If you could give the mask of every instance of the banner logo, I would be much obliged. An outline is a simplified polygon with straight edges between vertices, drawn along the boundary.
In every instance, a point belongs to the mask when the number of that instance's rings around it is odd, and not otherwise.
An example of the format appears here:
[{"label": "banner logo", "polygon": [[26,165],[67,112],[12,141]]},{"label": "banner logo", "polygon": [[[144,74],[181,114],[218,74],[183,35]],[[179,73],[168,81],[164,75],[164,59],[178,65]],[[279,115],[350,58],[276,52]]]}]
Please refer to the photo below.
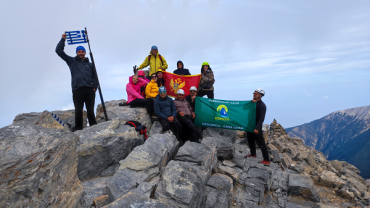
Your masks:
[{"label": "banner logo", "polygon": [[182,88],[184,87],[186,82],[182,81],[181,82],[181,78],[177,78],[177,80],[176,78],[174,82],[174,79],[171,79],[170,84],[171,88],[171,92],[175,92],[173,93],[177,94],[177,90]]},{"label": "banner logo", "polygon": [[217,111],[220,117],[216,116],[218,117],[215,117],[215,120],[227,121],[231,121],[230,120],[227,113],[228,113],[228,109],[227,106],[223,105],[219,105],[217,108]]}]

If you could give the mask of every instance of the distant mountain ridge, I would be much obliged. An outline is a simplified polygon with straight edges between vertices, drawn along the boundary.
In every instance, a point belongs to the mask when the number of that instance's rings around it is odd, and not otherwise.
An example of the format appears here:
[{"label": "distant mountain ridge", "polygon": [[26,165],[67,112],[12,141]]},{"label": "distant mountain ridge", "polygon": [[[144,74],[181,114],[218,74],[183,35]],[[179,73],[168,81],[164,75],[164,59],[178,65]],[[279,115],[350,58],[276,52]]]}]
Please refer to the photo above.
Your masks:
[{"label": "distant mountain ridge", "polygon": [[325,156],[327,156],[329,160],[344,160],[358,167],[361,172],[361,175],[366,178],[370,178],[370,105],[333,112],[317,120],[298,126],[285,129],[291,137],[298,137],[303,139],[306,145],[313,147],[317,150],[323,152]]}]

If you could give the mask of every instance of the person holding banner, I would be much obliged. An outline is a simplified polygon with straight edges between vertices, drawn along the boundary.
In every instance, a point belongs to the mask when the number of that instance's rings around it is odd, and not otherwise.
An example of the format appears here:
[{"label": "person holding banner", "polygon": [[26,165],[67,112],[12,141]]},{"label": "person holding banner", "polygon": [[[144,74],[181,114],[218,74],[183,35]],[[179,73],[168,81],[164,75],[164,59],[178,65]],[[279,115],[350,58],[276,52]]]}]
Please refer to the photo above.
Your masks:
[{"label": "person holding banner", "polygon": [[264,121],[266,112],[266,106],[264,102],[260,99],[266,94],[264,90],[260,88],[257,88],[253,94],[253,103],[257,102],[256,109],[256,126],[253,132],[247,132],[247,138],[251,154],[245,157],[256,157],[256,143],[261,149],[264,160],[260,162],[264,165],[270,165],[270,159],[266,145],[263,135],[262,129],[262,125]]},{"label": "person holding banner", "polygon": [[187,126],[190,131],[191,134],[195,140],[194,142],[196,142],[200,143],[201,136],[201,132],[194,126],[193,121],[193,120],[196,116],[190,105],[184,98],[184,90],[180,89],[177,92],[177,97],[174,102],[176,107],[177,117],[182,126]]},{"label": "person holding banner", "polygon": [[176,133],[177,138],[180,143],[181,147],[183,143],[182,136],[182,126],[178,120],[176,118],[176,107],[173,100],[169,97],[167,96],[167,92],[165,87],[163,86],[159,88],[159,94],[156,98],[154,104],[155,113],[156,113],[162,126],[163,130],[163,132],[165,132],[169,130],[173,130],[173,132],[176,128],[177,135]]},{"label": "person holding banner", "polygon": [[158,78],[157,82],[159,87],[162,86],[164,86],[165,83],[165,79],[163,77],[163,72],[160,68],[157,72],[157,76]]},{"label": "person holding banner", "polygon": [[86,51],[83,46],[78,46],[76,49],[76,56],[74,57],[68,56],[64,51],[65,43],[67,36],[66,34],[62,34],[62,38],[57,45],[55,52],[68,64],[71,74],[71,81],[73,97],[73,100],[75,108],[75,130],[83,130],[83,110],[84,104],[86,105],[87,115],[88,121],[90,126],[97,124],[95,117],[94,111],[95,97],[95,92],[97,88],[98,84],[96,76],[92,65],[87,57],[85,57]]},{"label": "person holding banner", "polygon": [[190,89],[190,94],[185,97],[185,98],[190,105],[193,111],[195,111],[195,99],[197,95],[197,88],[194,86],[193,85]]},{"label": "person holding banner", "polygon": [[139,70],[144,68],[150,65],[150,71],[149,76],[150,76],[155,73],[157,73],[158,70],[161,69],[165,71],[168,67],[167,63],[164,57],[159,54],[157,46],[153,45],[151,48],[151,50],[149,56],[147,56],[143,62],[138,68]]},{"label": "person holding banner", "polygon": [[172,73],[183,76],[186,75],[191,75],[188,69],[185,69],[184,66],[183,62],[180,59],[177,63],[177,69],[173,71],[175,72]]},{"label": "person holding banner", "polygon": [[211,68],[210,67],[208,62],[204,62],[203,64],[202,62],[201,75],[201,79],[199,85],[198,93],[197,96],[202,97],[206,94],[208,98],[214,99],[214,89],[213,85],[215,81],[213,72]]}]

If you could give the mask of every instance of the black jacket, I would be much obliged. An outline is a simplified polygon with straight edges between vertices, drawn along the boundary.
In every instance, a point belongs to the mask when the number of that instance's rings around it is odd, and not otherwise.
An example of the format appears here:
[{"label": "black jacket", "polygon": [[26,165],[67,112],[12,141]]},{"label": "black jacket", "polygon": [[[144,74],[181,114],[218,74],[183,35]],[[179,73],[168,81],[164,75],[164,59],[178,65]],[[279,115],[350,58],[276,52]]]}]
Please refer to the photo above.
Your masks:
[{"label": "black jacket", "polygon": [[82,59],[77,56],[73,57],[69,56],[64,52],[65,42],[66,40],[62,38],[57,45],[56,49],[56,53],[66,62],[70,69],[71,75],[71,81],[72,91],[84,87],[90,87],[96,89],[97,89],[97,80],[91,63],[90,63],[88,58]]},{"label": "black jacket", "polygon": [[174,74],[181,75],[191,75],[189,71],[189,70],[184,68],[184,65],[182,61],[178,61],[177,64],[180,63],[182,64],[182,68],[179,68],[174,71]]},{"label": "black jacket", "polygon": [[173,100],[170,97],[166,96],[165,98],[161,98],[160,95],[157,95],[154,104],[154,108],[155,112],[159,118],[164,119],[166,119],[171,116],[176,117],[176,107]]},{"label": "black jacket", "polygon": [[256,127],[255,129],[259,130],[257,131],[262,131],[262,125],[264,121],[267,108],[266,107],[265,103],[261,100],[259,101],[257,101],[256,110]]},{"label": "black jacket", "polygon": [[195,111],[195,98],[193,102],[192,103],[191,95],[187,95],[185,98],[188,102],[192,108],[193,111]]}]

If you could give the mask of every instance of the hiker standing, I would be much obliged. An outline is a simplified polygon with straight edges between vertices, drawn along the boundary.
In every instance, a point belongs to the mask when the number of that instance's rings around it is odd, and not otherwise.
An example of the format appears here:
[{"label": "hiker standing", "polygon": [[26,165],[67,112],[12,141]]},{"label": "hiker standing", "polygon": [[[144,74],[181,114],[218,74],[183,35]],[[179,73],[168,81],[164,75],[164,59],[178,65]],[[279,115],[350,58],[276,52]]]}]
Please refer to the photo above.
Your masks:
[{"label": "hiker standing", "polygon": [[203,64],[202,62],[201,75],[201,79],[199,85],[198,93],[197,96],[202,97],[205,95],[207,95],[207,97],[213,99],[214,97],[214,87],[213,85],[215,81],[213,72],[208,62],[204,62]]},{"label": "hiker standing", "polygon": [[173,71],[175,72],[172,73],[183,76],[184,75],[191,75],[188,69],[185,69],[184,66],[183,62],[180,59],[177,63],[177,69]]},{"label": "hiker standing", "polygon": [[257,88],[253,94],[253,102],[257,102],[256,109],[256,126],[253,132],[247,132],[247,138],[251,154],[245,157],[256,157],[256,143],[261,149],[264,160],[259,162],[265,165],[270,165],[269,155],[268,152],[265,141],[263,136],[262,127],[265,118],[266,110],[266,106],[264,102],[260,99],[266,94],[264,90],[260,88]]},{"label": "hiker standing", "polygon": [[83,130],[83,110],[84,104],[86,105],[87,115],[88,121],[90,126],[97,124],[94,113],[95,96],[95,92],[98,84],[96,76],[92,65],[87,57],[85,57],[86,51],[83,46],[78,46],[76,49],[76,56],[74,57],[69,56],[64,52],[65,42],[67,37],[66,34],[63,34],[61,39],[57,45],[56,49],[56,53],[66,62],[69,67],[71,74],[71,81],[73,97],[73,100],[75,108],[75,130]]},{"label": "hiker standing", "polygon": [[180,143],[181,146],[183,142],[182,137],[182,126],[176,117],[176,107],[173,100],[169,97],[167,95],[166,90],[167,89],[163,86],[159,88],[159,94],[156,98],[154,104],[155,113],[156,113],[162,126],[163,130],[163,132],[165,132],[169,130],[173,130],[173,132],[176,128],[177,135],[177,139]]},{"label": "hiker standing", "polygon": [[139,70],[144,68],[150,65],[150,71],[148,79],[150,79],[150,77],[153,73],[157,73],[158,69],[161,69],[165,71],[168,67],[167,63],[164,57],[159,54],[157,46],[152,46],[151,48],[150,55],[146,57],[142,64],[138,67]]}]

